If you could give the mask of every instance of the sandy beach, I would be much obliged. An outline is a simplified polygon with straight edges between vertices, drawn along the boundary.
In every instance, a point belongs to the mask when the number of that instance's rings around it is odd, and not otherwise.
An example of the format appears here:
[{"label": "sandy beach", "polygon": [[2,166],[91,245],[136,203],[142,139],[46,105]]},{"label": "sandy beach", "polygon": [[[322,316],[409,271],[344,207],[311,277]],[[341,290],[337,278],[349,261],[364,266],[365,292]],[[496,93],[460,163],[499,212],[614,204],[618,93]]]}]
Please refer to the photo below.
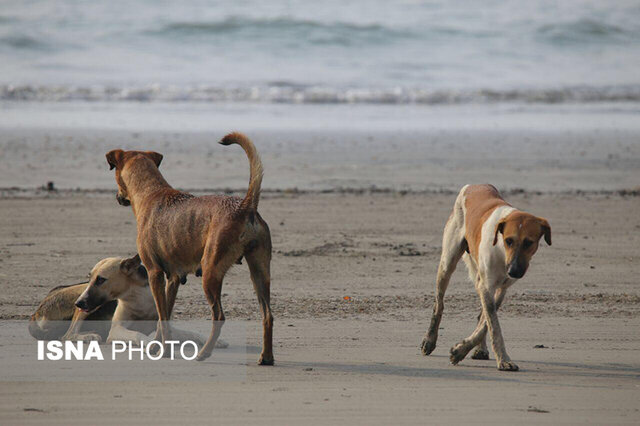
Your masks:
[{"label": "sandy beach", "polygon": [[[259,315],[246,265],[234,267],[226,277],[222,298],[227,320],[249,320],[245,378],[242,382],[180,383],[116,383],[4,382],[0,391],[0,420],[4,424],[149,423],[175,423],[188,416],[190,421],[214,421],[225,424],[280,424],[288,422],[318,424],[458,423],[464,421],[500,424],[581,424],[633,424],[638,422],[640,294],[637,249],[640,243],[640,201],[631,184],[638,179],[639,146],[634,135],[607,144],[575,140],[586,147],[584,156],[569,156],[572,144],[549,139],[566,157],[538,148],[540,162],[531,154],[521,160],[530,170],[514,163],[499,170],[486,151],[491,141],[463,145],[474,161],[455,155],[436,161],[438,142],[417,144],[418,139],[352,136],[351,159],[336,154],[342,147],[323,153],[313,143],[315,135],[255,133],[267,170],[260,211],[271,228],[274,246],[272,297],[275,319],[275,368],[254,366],[261,341]],[[126,139],[122,146],[148,146],[165,152],[162,170],[172,184],[206,194],[214,188],[243,189],[247,177],[246,160],[241,151],[202,143],[212,135],[96,132],[15,129],[2,132],[2,198],[0,202],[0,277],[4,283],[0,301],[1,319],[27,319],[51,286],[80,281],[100,258],[135,253],[135,223],[131,211],[115,203],[113,178],[104,161],[102,151]],[[513,205],[547,218],[553,226],[553,247],[541,246],[527,275],[510,290],[500,317],[509,353],[522,369],[517,373],[497,372],[494,361],[465,360],[458,367],[449,365],[447,349],[472,331],[479,303],[462,265],[454,275],[447,296],[439,346],[431,357],[421,356],[418,346],[430,318],[442,230],[455,198],[455,190],[466,179],[486,180],[493,175]],[[175,313],[178,319],[207,319],[209,315],[199,278],[191,277],[179,292]],[[414,158],[414,169],[403,170],[413,155],[406,146],[414,146],[421,157],[433,156],[428,165]],[[508,144],[514,152],[531,146],[514,138]],[[56,192],[36,189],[49,180],[55,181]],[[358,184],[376,176],[376,189]],[[364,148],[369,141],[378,160]],[[397,149],[382,151],[390,142]],[[386,163],[373,170],[371,162]],[[209,148],[212,156],[197,155]]]}]

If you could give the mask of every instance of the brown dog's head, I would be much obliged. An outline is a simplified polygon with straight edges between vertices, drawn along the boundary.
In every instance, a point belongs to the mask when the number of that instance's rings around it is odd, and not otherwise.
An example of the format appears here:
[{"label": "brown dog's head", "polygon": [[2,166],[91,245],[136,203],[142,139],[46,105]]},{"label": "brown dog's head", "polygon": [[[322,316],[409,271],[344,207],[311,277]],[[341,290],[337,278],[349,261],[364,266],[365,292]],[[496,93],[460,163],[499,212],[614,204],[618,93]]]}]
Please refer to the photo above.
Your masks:
[{"label": "brown dog's head", "polygon": [[118,258],[107,258],[102,260],[95,265],[90,274],[90,280],[88,286],[75,302],[75,306],[86,312],[91,312],[105,303],[116,299],[133,286],[146,286],[148,283],[146,270],[140,261],[140,257],[137,254],[133,257],[128,259]]},{"label": "brown dog's head", "polygon": [[157,169],[159,167],[163,158],[162,154],[152,151],[124,151],[120,149],[110,151],[106,154],[106,158],[111,170],[116,169],[115,174],[116,180],[118,187],[118,192],[116,196],[118,203],[124,206],[130,206],[130,201],[125,182],[122,176],[123,172],[128,165],[136,160],[143,160],[148,159],[152,160]]},{"label": "brown dog's head", "polygon": [[498,233],[502,234],[505,251],[506,272],[509,277],[518,279],[523,277],[528,268],[530,260],[537,251],[540,239],[543,236],[548,245],[551,245],[551,227],[546,219],[537,217],[527,213],[516,211],[511,213],[499,221],[496,227],[493,245],[497,244],[498,238]]}]

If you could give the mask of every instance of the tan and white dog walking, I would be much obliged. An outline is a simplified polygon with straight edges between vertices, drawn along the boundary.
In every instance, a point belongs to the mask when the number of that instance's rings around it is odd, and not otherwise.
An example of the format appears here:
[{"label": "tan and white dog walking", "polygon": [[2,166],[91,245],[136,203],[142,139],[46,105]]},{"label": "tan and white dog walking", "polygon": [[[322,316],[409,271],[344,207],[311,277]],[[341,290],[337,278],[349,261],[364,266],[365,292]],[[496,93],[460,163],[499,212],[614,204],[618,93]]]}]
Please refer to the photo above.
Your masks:
[{"label": "tan and white dog walking", "polygon": [[472,357],[476,359],[489,359],[485,339],[488,331],[499,370],[517,371],[518,367],[507,354],[498,319],[497,312],[504,299],[506,290],[525,274],[532,256],[536,253],[541,237],[551,246],[551,229],[547,220],[516,209],[506,202],[495,187],[485,184],[481,185],[467,185],[460,191],[444,231],[442,252],[436,280],[436,296],[431,323],[421,345],[423,355],[429,355],[435,348],[444,305],[444,296],[452,274],[461,258],[465,261],[471,279],[480,298],[482,309],[475,332],[450,349],[450,362],[455,365],[460,362],[473,348],[478,347]]}]

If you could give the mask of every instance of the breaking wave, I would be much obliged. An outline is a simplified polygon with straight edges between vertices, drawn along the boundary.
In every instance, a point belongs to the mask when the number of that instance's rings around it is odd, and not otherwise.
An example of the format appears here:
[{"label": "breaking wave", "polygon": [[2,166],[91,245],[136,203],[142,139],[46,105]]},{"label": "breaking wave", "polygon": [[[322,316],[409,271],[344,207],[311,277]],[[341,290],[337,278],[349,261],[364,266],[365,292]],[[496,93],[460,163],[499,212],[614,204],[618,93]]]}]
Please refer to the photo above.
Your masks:
[{"label": "breaking wave", "polygon": [[475,90],[435,90],[404,88],[352,88],[340,89],[316,86],[306,86],[277,82],[267,86],[222,88],[202,86],[192,87],[161,86],[133,87],[104,87],[100,86],[84,87],[49,86],[22,86],[4,85],[0,86],[0,100],[7,101],[46,102],[67,102],[71,101],[104,102],[241,102],[303,104],[416,104],[435,105],[485,103],[539,103],[544,104],[567,103],[630,102],[640,101],[640,85],[628,86],[552,88],[551,89]]}]

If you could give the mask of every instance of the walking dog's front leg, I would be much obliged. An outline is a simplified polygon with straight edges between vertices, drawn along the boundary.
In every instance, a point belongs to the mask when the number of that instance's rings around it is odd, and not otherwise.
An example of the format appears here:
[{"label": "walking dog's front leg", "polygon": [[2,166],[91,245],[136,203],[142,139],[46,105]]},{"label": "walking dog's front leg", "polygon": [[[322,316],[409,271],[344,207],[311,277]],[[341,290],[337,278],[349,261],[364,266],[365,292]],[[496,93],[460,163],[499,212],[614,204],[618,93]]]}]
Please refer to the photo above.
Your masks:
[{"label": "walking dog's front leg", "polygon": [[[483,312],[481,312],[478,317],[478,322],[476,328],[472,334],[451,348],[450,353],[450,362],[455,365],[465,358],[469,351],[470,351],[476,346],[478,347],[471,358],[478,359],[489,359],[489,355],[486,344],[487,323]],[[505,288],[499,287],[495,293],[495,302],[496,310],[499,309],[504,299],[506,292]],[[480,351],[482,356],[477,356]]]},{"label": "walking dog's front leg", "polygon": [[520,368],[512,362],[506,351],[500,326],[497,315],[498,304],[494,297],[494,292],[487,289],[485,285],[479,285],[477,288],[481,301],[484,316],[492,342],[492,347],[496,357],[497,365],[499,370],[508,371],[516,371]]}]

